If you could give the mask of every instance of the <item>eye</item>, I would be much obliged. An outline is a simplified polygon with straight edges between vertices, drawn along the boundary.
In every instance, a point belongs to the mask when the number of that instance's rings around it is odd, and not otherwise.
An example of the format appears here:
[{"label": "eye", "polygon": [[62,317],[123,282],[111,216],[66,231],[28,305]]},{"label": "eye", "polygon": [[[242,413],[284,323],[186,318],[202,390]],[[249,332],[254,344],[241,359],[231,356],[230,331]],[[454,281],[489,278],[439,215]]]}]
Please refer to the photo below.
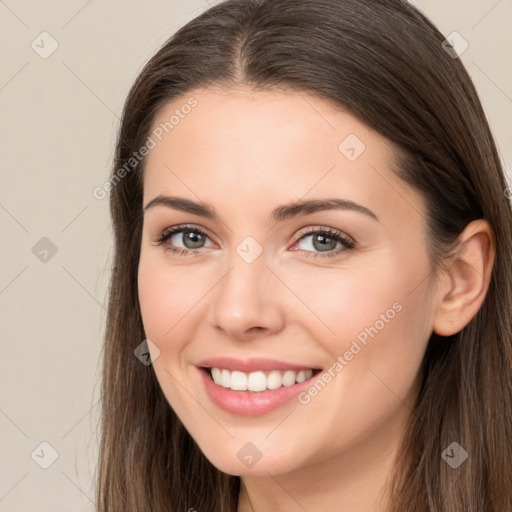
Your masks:
[{"label": "eye", "polygon": [[[302,251],[313,257],[328,257],[335,256],[355,248],[356,244],[353,240],[339,231],[326,227],[316,227],[310,229],[299,238],[291,248],[293,251],[296,246]],[[166,229],[157,236],[153,241],[157,245],[166,244],[165,250],[182,256],[191,255],[197,255],[201,252],[200,249],[207,247],[206,243],[209,239],[207,233],[199,227],[187,225],[179,225]],[[180,241],[184,247],[177,245]],[[210,246],[215,244],[209,243]]]},{"label": "eye", "polygon": [[[352,239],[338,231],[331,228],[325,228],[311,228],[297,240],[293,247],[299,246],[299,249],[309,253],[308,256],[317,257],[328,257],[335,256],[348,251],[354,249],[356,244]],[[300,246],[302,242],[302,247]]]},{"label": "eye", "polygon": [[[172,243],[166,243],[166,251],[168,251],[182,255],[186,255],[192,253],[196,254],[200,252],[199,249],[203,248],[206,241],[209,237],[203,230],[195,226],[183,225],[178,225],[165,230],[155,239],[152,240],[158,245],[162,244],[168,241]],[[184,247],[175,246],[180,240]]]}]

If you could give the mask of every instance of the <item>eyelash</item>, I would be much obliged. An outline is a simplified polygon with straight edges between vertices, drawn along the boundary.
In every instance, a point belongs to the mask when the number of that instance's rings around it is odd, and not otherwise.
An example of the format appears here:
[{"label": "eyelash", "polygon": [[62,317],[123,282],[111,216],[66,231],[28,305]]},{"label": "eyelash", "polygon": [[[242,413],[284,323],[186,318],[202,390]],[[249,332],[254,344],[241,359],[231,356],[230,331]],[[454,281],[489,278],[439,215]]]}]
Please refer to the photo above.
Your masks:
[{"label": "eyelash", "polygon": [[[321,234],[340,242],[343,248],[324,253],[311,251],[301,251],[307,253],[308,257],[324,258],[329,257],[336,256],[342,253],[354,249],[356,245],[353,240],[343,235],[339,231],[329,228],[312,228],[300,236],[294,243],[294,245],[307,236],[313,234]],[[167,241],[173,235],[182,232],[191,232],[199,234],[205,237],[208,237],[207,233],[198,227],[187,225],[178,225],[171,228],[168,228],[161,232],[156,239],[152,239],[158,246]],[[197,255],[201,249],[191,249],[175,248],[169,246],[164,249],[180,256],[186,256],[190,254]]]}]

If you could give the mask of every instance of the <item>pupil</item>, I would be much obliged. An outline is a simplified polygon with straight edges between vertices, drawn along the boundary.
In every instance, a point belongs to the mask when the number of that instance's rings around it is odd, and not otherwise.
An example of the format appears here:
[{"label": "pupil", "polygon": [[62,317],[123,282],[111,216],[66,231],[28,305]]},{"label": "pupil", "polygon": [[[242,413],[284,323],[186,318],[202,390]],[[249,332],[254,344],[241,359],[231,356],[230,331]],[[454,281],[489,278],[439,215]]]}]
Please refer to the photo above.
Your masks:
[{"label": "pupil", "polygon": [[[336,240],[327,236],[321,234],[317,234],[313,239],[313,244],[316,250],[325,251],[331,249],[335,249],[336,244]],[[319,240],[323,242],[319,245],[318,244],[317,246],[316,241]],[[331,244],[330,245],[325,243],[326,240],[330,240]]]},{"label": "pupil", "polygon": [[[201,241],[202,235],[199,233],[191,232],[187,232],[187,236],[185,236],[185,245],[189,248],[196,248],[201,247]],[[191,242],[192,246],[187,245],[187,241]]]}]

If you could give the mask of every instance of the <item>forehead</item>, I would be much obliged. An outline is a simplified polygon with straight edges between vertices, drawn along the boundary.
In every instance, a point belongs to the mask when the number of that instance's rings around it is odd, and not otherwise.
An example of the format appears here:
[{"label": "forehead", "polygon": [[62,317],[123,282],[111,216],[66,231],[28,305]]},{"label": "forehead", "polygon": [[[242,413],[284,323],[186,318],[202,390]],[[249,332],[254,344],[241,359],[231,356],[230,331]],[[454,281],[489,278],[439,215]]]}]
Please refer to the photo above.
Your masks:
[{"label": "forehead", "polygon": [[229,90],[209,89],[192,91],[168,103],[154,121],[151,136],[155,144],[147,158],[144,179],[144,203],[159,194],[181,195],[195,200],[199,197],[206,202],[228,208],[253,210],[306,197],[316,198],[338,196],[358,202],[390,217],[421,212],[421,199],[392,172],[394,161],[391,144],[382,136],[337,105],[304,92],[290,91],[257,91],[242,88]]}]

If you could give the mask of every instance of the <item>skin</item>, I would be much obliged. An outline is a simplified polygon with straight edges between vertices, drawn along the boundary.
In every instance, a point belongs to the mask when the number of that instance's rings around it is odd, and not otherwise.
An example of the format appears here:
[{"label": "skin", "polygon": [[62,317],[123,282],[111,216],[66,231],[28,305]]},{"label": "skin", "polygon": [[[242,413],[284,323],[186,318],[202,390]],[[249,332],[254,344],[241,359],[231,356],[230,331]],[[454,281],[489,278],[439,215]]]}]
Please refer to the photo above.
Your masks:
[{"label": "skin", "polygon": [[[445,336],[460,331],[476,313],[485,297],[494,255],[494,242],[487,222],[473,221],[460,236],[461,250],[435,282],[426,247],[425,212],[422,198],[392,173],[393,153],[387,140],[342,109],[309,94],[279,91],[263,92],[243,87],[226,90],[210,88],[190,93],[169,103],[153,124],[164,122],[192,96],[198,104],[149,152],[144,177],[144,205],[158,195],[165,194],[208,203],[218,212],[219,219],[210,219],[158,205],[145,211],[138,278],[139,298],[146,335],[160,351],[152,350],[154,370],[167,400],[208,459],[223,472],[243,476],[238,512],[339,510],[340,502],[346,512],[385,511],[388,504],[386,486],[395,454],[418,391],[421,361],[432,331]],[[218,356],[274,358],[325,370],[349,349],[353,340],[397,303],[401,308],[307,405],[293,400],[271,413],[249,418],[227,413],[211,402],[194,366],[202,359]],[[269,218],[272,209],[298,199],[346,198],[370,209],[379,220],[354,210],[326,210],[275,223]],[[184,223],[204,229],[208,235],[197,255],[179,255],[165,250],[173,244],[178,248],[194,247],[179,233],[159,246],[154,241],[164,229]],[[311,257],[326,254],[311,232],[299,241],[306,230],[328,227],[354,239],[357,247],[347,250],[332,240],[326,250],[335,256]],[[355,134],[367,148],[352,162],[337,148],[349,134]],[[264,252],[249,264],[235,250],[248,235],[254,238]],[[236,455],[248,441],[263,454],[250,469]]]}]

